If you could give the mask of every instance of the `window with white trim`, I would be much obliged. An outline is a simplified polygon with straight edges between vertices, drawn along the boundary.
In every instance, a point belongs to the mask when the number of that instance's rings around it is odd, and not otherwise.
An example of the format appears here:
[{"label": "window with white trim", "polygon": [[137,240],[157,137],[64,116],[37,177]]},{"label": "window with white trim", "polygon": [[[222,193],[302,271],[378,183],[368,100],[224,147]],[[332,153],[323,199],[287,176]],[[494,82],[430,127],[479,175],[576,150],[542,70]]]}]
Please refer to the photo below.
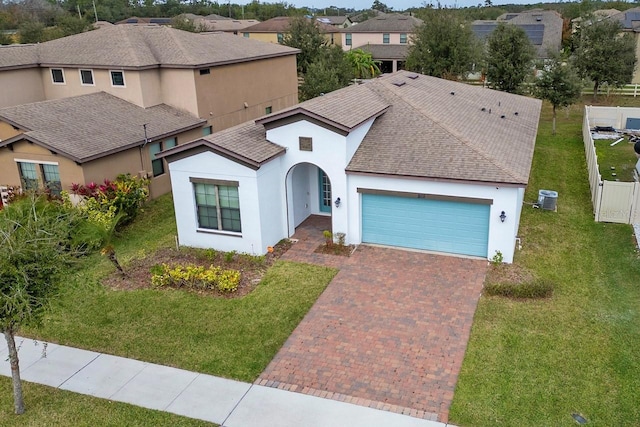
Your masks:
[{"label": "window with white trim", "polygon": [[94,80],[93,71],[90,69],[80,69],[79,71],[81,80],[81,84],[87,86],[85,85],[93,86],[94,84]]},{"label": "window with white trim", "polygon": [[58,164],[46,163],[42,164],[33,162],[17,161],[21,182],[22,189],[26,191],[33,190],[38,190],[40,187],[40,183],[42,180],[44,189],[53,195],[60,196],[62,188]]},{"label": "window with white trim", "polygon": [[65,80],[64,73],[63,69],[53,68],[49,70],[52,72],[51,73],[52,81],[55,84],[65,84]]},{"label": "window with white trim", "polygon": [[390,42],[390,34],[388,33],[384,33],[383,36],[383,43],[385,44],[389,44]]},{"label": "window with white trim", "polygon": [[345,44],[349,46],[353,45],[352,44],[352,34],[350,33],[346,33],[345,36]]},{"label": "window with white trim", "polygon": [[118,71],[112,70],[111,72],[110,70],[111,82],[112,86],[117,87],[125,87],[125,83],[124,72],[122,71]]},{"label": "window with white trim", "polygon": [[405,33],[401,33],[400,36],[400,43],[402,44],[406,44],[407,42],[407,34]]},{"label": "window with white trim", "polygon": [[241,232],[241,223],[239,201],[238,184],[234,182],[222,183],[217,183],[214,181],[207,183],[205,179],[200,182],[193,182],[194,193],[196,205],[198,228],[235,232]]}]

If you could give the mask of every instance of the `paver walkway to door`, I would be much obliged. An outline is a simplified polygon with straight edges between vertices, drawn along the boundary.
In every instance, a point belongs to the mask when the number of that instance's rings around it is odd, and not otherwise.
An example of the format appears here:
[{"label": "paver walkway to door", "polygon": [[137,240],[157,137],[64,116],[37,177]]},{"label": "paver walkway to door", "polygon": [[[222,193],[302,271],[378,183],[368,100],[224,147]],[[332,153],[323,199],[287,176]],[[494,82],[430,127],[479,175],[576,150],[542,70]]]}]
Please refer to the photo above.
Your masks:
[{"label": "paver walkway to door", "polygon": [[465,351],[475,310],[487,267],[486,261],[399,250],[362,245],[349,257],[317,254],[313,251],[323,242],[322,229],[330,228],[328,220],[312,217],[297,229],[294,238],[299,239],[282,259],[329,265],[340,268],[339,272],[258,380],[257,384],[289,390],[443,422],[448,422],[448,412]]}]

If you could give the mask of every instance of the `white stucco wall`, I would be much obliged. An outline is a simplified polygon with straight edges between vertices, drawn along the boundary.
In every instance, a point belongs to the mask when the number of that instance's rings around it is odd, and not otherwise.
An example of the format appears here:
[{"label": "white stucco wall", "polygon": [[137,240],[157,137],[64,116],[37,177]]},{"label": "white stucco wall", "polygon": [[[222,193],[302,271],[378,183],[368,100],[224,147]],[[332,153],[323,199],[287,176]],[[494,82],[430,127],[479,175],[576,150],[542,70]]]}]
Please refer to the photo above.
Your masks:
[{"label": "white stucco wall", "polygon": [[[435,181],[380,177],[351,174],[348,177],[348,195],[349,199],[347,241],[352,244],[361,243],[361,194],[357,193],[357,188],[377,189],[391,191],[409,192],[459,197],[493,199],[490,211],[488,256],[490,260],[498,250],[503,254],[504,261],[509,263],[513,261],[515,245],[515,238],[517,234],[521,209],[523,191],[516,187],[498,187],[490,185],[452,183]],[[499,217],[503,210],[507,217],[503,224]]]},{"label": "white stucco wall", "polygon": [[[347,143],[347,137],[341,135],[318,125],[303,120],[266,131],[267,139],[277,144],[288,148],[286,154],[280,158],[282,169],[287,176],[287,195],[293,193],[291,168],[302,163],[310,163],[322,169],[328,176],[331,182],[333,202],[340,196],[341,206],[337,208],[332,205],[332,227],[334,232],[347,232],[347,212],[349,208],[349,201],[347,195],[346,175],[344,171],[348,162],[347,147],[359,143],[355,138]],[[311,213],[318,213],[319,198],[317,180],[313,178],[314,170],[309,175],[310,191],[309,197]],[[299,146],[299,137],[312,137],[313,151],[300,151]],[[289,216],[293,219],[294,202],[290,197],[287,201]],[[295,230],[294,221],[288,221],[288,232],[291,236]],[[285,212],[285,221],[287,221],[287,212]]]},{"label": "white stucco wall", "polygon": [[[265,186],[272,184],[276,187],[275,183],[269,182],[273,177],[272,171],[264,171],[261,177],[263,181],[259,186],[257,180],[258,175],[256,171],[209,152],[205,152],[169,163],[177,225],[180,244],[186,246],[205,248],[211,248],[224,251],[236,251],[255,254],[264,253],[267,245],[263,241],[260,217],[260,200],[269,197],[268,192],[260,196],[259,188],[265,191]],[[203,231],[198,229],[194,190],[189,178],[197,178],[238,181],[238,188],[242,233],[229,233],[212,230]],[[270,215],[266,215],[266,221]]]},{"label": "white stucco wall", "polygon": [[[268,163],[264,164],[256,171],[257,181],[257,187],[259,203],[259,210],[255,212],[245,210],[244,215],[248,218],[254,218],[258,216],[260,222],[261,246],[254,246],[255,254],[265,254],[268,246],[273,246],[282,239],[288,237],[287,231],[286,212],[286,199],[284,183],[284,177],[281,162],[281,158],[276,158]],[[241,204],[241,214],[243,209]]]}]

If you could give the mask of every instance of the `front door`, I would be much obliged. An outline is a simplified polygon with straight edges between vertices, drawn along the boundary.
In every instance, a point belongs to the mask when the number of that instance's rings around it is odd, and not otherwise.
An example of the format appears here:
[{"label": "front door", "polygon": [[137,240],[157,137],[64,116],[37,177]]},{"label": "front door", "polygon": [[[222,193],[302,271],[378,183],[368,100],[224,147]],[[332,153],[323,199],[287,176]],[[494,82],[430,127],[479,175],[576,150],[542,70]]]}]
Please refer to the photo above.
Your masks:
[{"label": "front door", "polygon": [[319,202],[320,212],[331,213],[331,185],[330,181],[328,177],[323,170],[319,169]]}]

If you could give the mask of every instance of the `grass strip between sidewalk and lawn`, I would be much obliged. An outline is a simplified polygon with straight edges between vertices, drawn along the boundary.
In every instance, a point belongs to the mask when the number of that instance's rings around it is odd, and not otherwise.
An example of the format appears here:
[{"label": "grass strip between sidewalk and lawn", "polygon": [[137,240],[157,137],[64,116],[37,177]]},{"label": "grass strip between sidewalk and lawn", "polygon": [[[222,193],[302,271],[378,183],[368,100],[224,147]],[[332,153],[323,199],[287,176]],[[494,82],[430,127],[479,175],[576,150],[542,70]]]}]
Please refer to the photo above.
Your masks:
[{"label": "grass strip between sidewalk and lawn", "polygon": [[[534,202],[540,188],[559,192],[557,212],[538,210],[525,205],[520,227],[523,249],[517,252],[515,262],[533,270],[538,276],[556,283],[553,298],[534,301],[517,301],[496,297],[481,297],[476,313],[470,339],[450,412],[450,422],[462,426],[576,426],[572,413],[582,414],[592,426],[640,426],[640,406],[638,402],[640,383],[640,264],[631,225],[596,223],[593,218],[581,130],[583,105],[572,106],[569,117],[559,111],[557,136],[551,135],[551,108],[545,102],[540,124],[533,166],[525,201]],[[620,105],[638,105],[638,100],[626,98],[613,101]]]},{"label": "grass strip between sidewalk and lawn", "polygon": [[181,427],[212,426],[215,424],[188,418],[165,412],[142,408],[124,403],[107,400],[79,394],[33,383],[23,382],[26,407],[26,412],[20,416],[13,414],[12,386],[10,378],[0,376],[0,425],[4,427],[18,426],[23,427],[31,427],[54,426],[60,427],[105,426],[126,426],[130,427],[143,426],[162,426]]}]

